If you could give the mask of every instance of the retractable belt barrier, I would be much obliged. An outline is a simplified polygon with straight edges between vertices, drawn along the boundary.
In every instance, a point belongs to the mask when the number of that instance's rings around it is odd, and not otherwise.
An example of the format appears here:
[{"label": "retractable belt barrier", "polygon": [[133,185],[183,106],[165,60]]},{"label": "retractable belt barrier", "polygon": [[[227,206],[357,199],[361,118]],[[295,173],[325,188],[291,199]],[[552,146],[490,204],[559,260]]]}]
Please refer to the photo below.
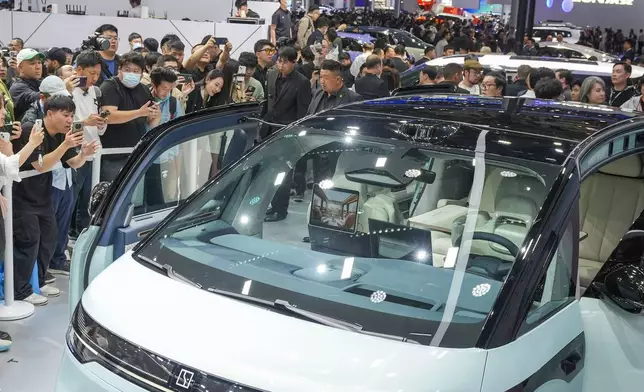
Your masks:
[{"label": "retractable belt barrier", "polygon": [[[8,182],[3,188],[3,192],[4,196],[7,200],[7,210],[4,217],[5,231],[4,274],[4,301],[0,301],[0,321],[6,321],[17,320],[29,317],[34,313],[34,306],[28,302],[22,301],[16,301],[14,298],[14,271],[13,248],[13,211],[12,188],[12,182]],[[134,148],[111,148],[109,149],[101,149],[94,155],[92,163],[92,188],[99,183],[100,179],[101,157],[107,155],[120,155],[131,154]],[[45,174],[35,170],[24,171],[19,173],[22,180],[23,179]],[[59,161],[50,171],[60,168],[62,168],[62,164]]]}]

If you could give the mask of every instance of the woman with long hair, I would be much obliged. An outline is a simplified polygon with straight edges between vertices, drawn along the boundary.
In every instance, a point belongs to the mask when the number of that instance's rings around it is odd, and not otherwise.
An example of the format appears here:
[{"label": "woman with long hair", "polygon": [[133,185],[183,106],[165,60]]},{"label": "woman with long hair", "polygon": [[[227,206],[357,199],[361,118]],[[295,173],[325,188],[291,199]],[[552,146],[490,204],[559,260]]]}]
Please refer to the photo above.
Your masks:
[{"label": "woman with long hair", "polygon": [[380,78],[386,82],[388,86],[389,91],[391,92],[397,89],[401,86],[400,74],[396,68],[384,66],[383,70]]},{"label": "woman with long hair", "polygon": [[580,92],[580,100],[582,103],[599,104],[605,104],[605,82],[601,78],[594,76],[590,76],[585,79],[582,84]]},{"label": "woman with long hair", "polygon": [[217,106],[222,101],[220,96],[224,87],[224,75],[221,69],[214,69],[208,73],[204,79],[196,85],[194,90],[189,95],[186,105],[186,113],[190,113],[207,108]]}]

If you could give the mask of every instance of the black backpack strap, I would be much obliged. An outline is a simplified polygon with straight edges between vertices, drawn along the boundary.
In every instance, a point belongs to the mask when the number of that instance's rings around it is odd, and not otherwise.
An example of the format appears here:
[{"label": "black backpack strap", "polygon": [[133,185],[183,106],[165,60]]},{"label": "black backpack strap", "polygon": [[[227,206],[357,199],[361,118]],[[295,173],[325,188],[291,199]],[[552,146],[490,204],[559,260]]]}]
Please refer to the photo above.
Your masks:
[{"label": "black backpack strap", "polygon": [[170,98],[169,106],[170,116],[170,120],[172,120],[175,118],[175,114],[177,109],[177,98],[171,95]]}]

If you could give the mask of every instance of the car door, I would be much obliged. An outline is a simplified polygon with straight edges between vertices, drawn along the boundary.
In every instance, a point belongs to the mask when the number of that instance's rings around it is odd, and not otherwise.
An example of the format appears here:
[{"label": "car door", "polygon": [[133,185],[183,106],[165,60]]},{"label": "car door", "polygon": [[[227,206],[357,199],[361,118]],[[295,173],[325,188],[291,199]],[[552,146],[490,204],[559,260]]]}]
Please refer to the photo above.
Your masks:
[{"label": "car door", "polygon": [[[602,248],[606,248],[604,241],[612,245],[603,253],[610,255],[605,259],[598,260],[604,265],[599,268],[581,299],[580,303],[587,344],[587,371],[584,378],[585,391],[590,392],[612,390],[618,391],[639,390],[644,376],[644,314],[636,302],[629,298],[628,294],[642,297],[644,293],[644,207],[637,200],[644,197],[644,190],[641,185],[643,173],[629,177],[601,169],[612,162],[639,159],[641,164],[644,151],[644,119],[636,117],[585,146],[580,155],[579,165],[583,181],[589,181],[588,187],[582,186],[582,191],[596,185],[605,192],[607,187],[610,197],[602,197],[598,194],[589,196],[596,201],[600,198],[599,204],[600,212],[594,213],[590,210],[584,214],[590,216],[583,220],[584,226],[590,221],[606,223],[606,229],[603,233]],[[590,231],[603,230],[598,223],[584,229]],[[606,180],[620,181],[614,186],[602,186]],[[597,242],[592,234],[587,241]],[[607,219],[602,219],[603,212]],[[617,232],[614,227],[621,227]]]},{"label": "car door", "polygon": [[70,310],[74,310],[88,284],[107,267],[141,240],[158,224],[171,213],[176,205],[183,202],[195,191],[210,180],[217,167],[224,167],[237,159],[252,147],[256,135],[258,123],[251,118],[261,111],[258,103],[248,103],[191,114],[156,128],[147,134],[135,148],[128,161],[112,184],[101,183],[93,190],[90,210],[94,209],[90,225],[79,237],[73,252],[70,275]]},{"label": "car door", "polygon": [[578,235],[579,222],[577,204],[579,189],[579,179],[574,162],[571,158],[563,168],[526,239],[485,326],[478,346],[487,349],[488,353],[481,391],[556,391],[577,392],[582,390],[585,354],[584,335],[576,286]]}]

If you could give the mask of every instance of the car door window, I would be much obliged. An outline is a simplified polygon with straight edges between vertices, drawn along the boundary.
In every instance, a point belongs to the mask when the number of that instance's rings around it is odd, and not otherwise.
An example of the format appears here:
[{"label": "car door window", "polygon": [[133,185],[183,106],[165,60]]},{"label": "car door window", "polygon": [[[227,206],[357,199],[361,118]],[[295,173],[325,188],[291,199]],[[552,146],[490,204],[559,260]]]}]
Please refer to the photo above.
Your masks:
[{"label": "car door window", "polygon": [[536,290],[534,295],[532,305],[525,319],[520,331],[520,335],[529,331],[544,321],[574,300],[576,293],[576,277],[574,273],[574,256],[577,237],[575,230],[576,225],[571,220],[563,234],[555,251],[549,262],[549,265]]},{"label": "car door window", "polygon": [[234,132],[230,130],[226,131],[222,130],[211,135],[189,140],[169,148],[160,155],[147,169],[142,180],[137,186],[132,196],[131,202],[134,208],[134,216],[140,215],[174,207],[207,182],[220,168]]}]

